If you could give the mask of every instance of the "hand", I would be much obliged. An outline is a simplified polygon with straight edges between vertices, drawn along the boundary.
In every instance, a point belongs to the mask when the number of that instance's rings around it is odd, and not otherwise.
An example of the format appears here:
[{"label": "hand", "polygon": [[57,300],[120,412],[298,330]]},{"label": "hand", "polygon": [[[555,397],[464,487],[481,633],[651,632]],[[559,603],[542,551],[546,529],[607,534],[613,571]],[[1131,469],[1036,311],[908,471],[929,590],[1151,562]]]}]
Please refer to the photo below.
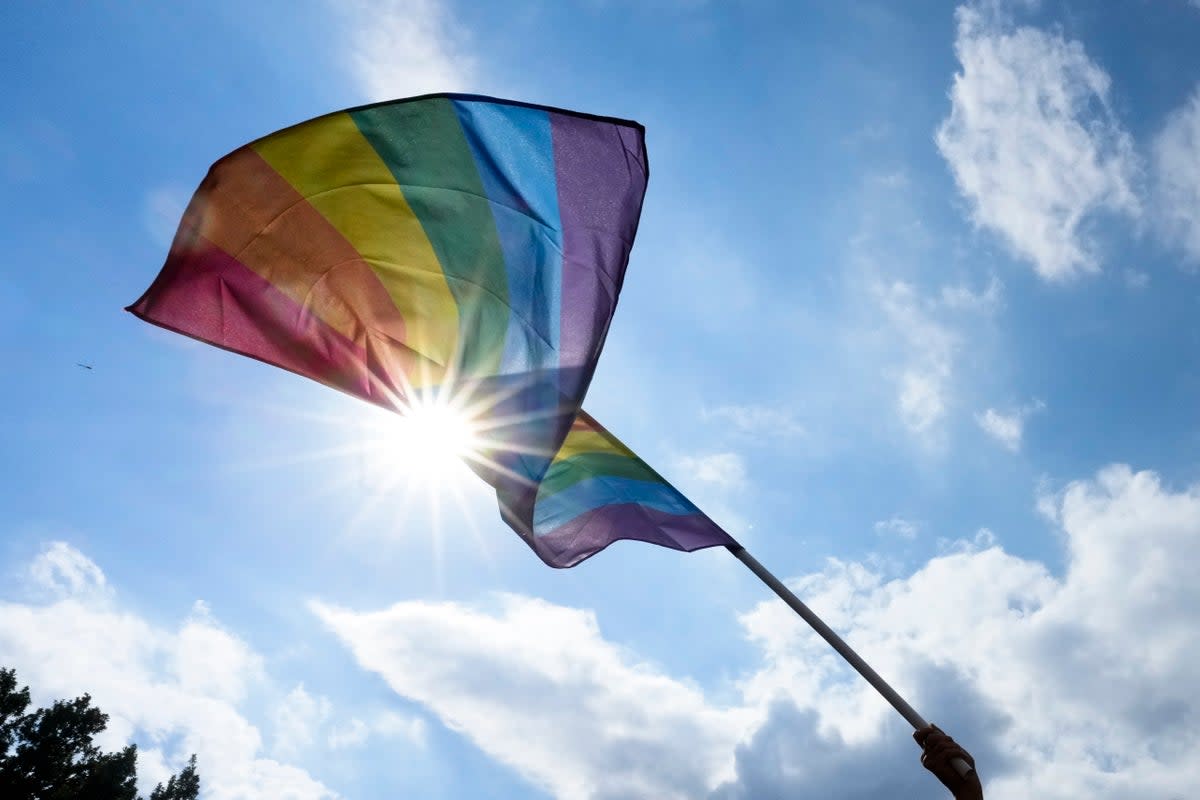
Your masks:
[{"label": "hand", "polygon": [[[914,738],[924,751],[921,757],[921,764],[936,776],[952,793],[956,800],[983,800],[982,788],[975,766],[973,758],[950,737],[934,725],[913,732]],[[972,767],[972,772],[964,779],[950,762],[955,757],[960,758]]]}]

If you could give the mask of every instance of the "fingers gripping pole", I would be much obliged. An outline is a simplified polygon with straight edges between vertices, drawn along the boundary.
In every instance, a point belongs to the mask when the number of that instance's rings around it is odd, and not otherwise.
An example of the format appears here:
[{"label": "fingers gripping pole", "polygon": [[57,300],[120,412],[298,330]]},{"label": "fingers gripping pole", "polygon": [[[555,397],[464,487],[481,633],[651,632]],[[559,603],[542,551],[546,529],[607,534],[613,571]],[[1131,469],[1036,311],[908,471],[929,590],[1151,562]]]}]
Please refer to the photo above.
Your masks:
[{"label": "fingers gripping pole", "polygon": [[[839,636],[777,578],[741,546],[727,545],[728,549],[802,618],[873,687],[916,729],[928,727],[929,723],[885,681]],[[963,759],[955,758],[952,763],[961,776],[965,777],[973,770]]]}]

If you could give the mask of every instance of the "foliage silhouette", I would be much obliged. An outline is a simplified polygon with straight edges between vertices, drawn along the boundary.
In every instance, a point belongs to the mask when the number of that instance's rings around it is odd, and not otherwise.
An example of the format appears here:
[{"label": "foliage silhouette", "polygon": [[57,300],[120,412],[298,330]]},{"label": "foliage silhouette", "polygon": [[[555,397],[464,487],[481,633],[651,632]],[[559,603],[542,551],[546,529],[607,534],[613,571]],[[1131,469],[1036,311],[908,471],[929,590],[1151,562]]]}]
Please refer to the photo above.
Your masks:
[{"label": "foliage silhouette", "polygon": [[[49,707],[28,711],[31,702],[28,687],[17,689],[15,670],[0,668],[0,796],[8,800],[139,800],[136,785],[137,747],[132,744],[117,752],[104,753],[94,743],[94,737],[106,729],[108,716],[93,706],[89,695],[55,702]],[[194,754],[185,768],[152,791],[149,800],[198,800],[200,783]]]}]

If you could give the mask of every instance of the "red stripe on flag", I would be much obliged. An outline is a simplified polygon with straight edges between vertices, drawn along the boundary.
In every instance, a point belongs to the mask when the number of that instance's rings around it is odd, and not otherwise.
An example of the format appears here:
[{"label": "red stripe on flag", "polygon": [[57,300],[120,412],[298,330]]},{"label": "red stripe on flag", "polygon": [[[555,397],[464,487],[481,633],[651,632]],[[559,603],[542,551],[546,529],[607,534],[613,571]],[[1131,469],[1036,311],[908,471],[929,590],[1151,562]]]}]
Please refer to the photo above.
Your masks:
[{"label": "red stripe on flag", "polygon": [[370,375],[367,349],[345,337],[253,271],[199,235],[186,247],[175,247],[164,268],[147,293],[127,309],[143,320],[206,342],[281,367],[385,407],[394,408],[397,391],[385,374]]}]

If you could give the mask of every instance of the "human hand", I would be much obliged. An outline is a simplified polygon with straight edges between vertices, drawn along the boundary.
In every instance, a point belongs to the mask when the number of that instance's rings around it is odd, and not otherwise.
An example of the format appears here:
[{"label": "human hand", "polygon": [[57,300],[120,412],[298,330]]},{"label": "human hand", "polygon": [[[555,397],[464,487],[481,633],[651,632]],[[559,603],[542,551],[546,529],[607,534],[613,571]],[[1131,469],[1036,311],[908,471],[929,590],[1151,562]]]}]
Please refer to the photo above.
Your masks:
[{"label": "human hand", "polygon": [[[983,800],[982,787],[975,766],[973,758],[950,737],[934,725],[914,731],[914,738],[924,751],[921,757],[921,764],[936,776],[952,793],[956,800]],[[965,778],[959,774],[951,762],[955,758],[960,758],[971,766],[972,770]]]}]

